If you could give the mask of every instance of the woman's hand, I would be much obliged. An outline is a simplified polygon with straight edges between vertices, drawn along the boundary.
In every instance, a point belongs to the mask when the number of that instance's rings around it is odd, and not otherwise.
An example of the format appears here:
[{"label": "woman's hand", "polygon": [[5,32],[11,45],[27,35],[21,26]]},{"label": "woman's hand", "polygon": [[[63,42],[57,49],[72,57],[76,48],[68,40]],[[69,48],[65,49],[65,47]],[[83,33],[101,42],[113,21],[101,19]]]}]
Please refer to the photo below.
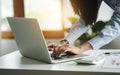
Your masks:
[{"label": "woman's hand", "polygon": [[81,48],[73,46],[67,45],[59,45],[55,48],[54,52],[57,58],[58,56],[59,58],[62,53],[66,53],[68,55],[74,55],[81,54],[83,51]]},{"label": "woman's hand", "polygon": [[49,41],[48,43],[47,41],[48,50],[50,51],[54,51],[54,50],[57,45],[55,42]]},{"label": "woman's hand", "polygon": [[85,42],[85,43],[77,47],[73,46],[71,46],[68,44],[61,44],[56,46],[54,50],[54,53],[56,57],[58,57],[63,53],[65,53],[69,55],[72,54],[77,55],[75,54],[80,54],[85,51],[92,49],[92,46],[88,43],[90,42]]},{"label": "woman's hand", "polygon": [[61,40],[59,45],[54,42],[51,41],[47,42],[47,44],[49,51],[54,51],[55,48],[58,49],[56,48],[62,45],[67,45],[68,44],[67,40],[63,39],[65,40]]},{"label": "woman's hand", "polygon": [[85,51],[92,49],[92,47],[89,42],[86,42],[81,45],[77,47],[73,46],[70,46],[67,42],[63,40],[62,42],[61,40],[59,45],[55,43],[50,41],[47,43],[49,51],[53,51],[55,57],[59,57],[62,55],[60,54],[66,53],[68,55],[75,55],[80,54]]}]

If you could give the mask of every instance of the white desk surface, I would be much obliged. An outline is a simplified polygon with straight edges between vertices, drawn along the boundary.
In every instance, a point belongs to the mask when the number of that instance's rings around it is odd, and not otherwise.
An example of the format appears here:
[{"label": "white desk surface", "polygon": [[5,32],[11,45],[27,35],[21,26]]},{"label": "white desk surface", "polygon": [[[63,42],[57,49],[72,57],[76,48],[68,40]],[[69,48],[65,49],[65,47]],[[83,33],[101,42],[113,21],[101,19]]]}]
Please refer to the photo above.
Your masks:
[{"label": "white desk surface", "polygon": [[[19,52],[20,51],[15,51],[15,52],[5,55],[1,57],[0,58],[0,73],[2,73],[2,75],[22,75],[30,73],[29,75],[33,75],[36,71],[36,74],[35,75],[45,74],[47,75],[47,72],[50,75],[51,71],[52,73],[52,75],[54,75],[57,73],[54,74],[54,72],[58,72],[60,74],[57,74],[57,75],[61,74],[64,75],[68,74],[71,75],[75,75],[73,74],[78,75],[76,74],[80,75],[84,74],[85,75],[92,75],[96,74],[94,75],[98,74],[97,75],[101,74],[99,75],[103,74],[103,75],[105,74],[114,75],[112,74],[116,75],[120,75],[120,69],[113,69],[103,68],[103,63],[105,62],[95,65],[78,65],[73,61],[66,62],[62,63],[53,64],[49,64],[28,58],[22,56]],[[113,51],[120,51],[120,50],[95,50],[97,51],[90,50],[92,51],[84,52],[88,54],[98,52]],[[19,74],[14,74],[17,73]],[[64,74],[65,73],[67,74]]]}]

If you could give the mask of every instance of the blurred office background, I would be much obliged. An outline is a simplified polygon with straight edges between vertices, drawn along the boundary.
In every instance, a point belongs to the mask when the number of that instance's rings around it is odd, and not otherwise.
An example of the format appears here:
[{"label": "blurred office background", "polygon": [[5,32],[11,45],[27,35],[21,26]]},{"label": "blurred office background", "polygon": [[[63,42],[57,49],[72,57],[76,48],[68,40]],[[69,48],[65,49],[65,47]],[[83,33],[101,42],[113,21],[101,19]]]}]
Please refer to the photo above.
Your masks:
[{"label": "blurred office background", "polygon": [[[14,39],[14,37],[11,31],[11,29],[7,21],[6,17],[20,17],[33,18],[37,18],[39,21],[41,27],[43,31],[44,35],[47,40],[52,40],[57,42],[58,41],[64,37],[68,32],[69,34],[69,30],[73,23],[79,19],[79,18],[76,14],[75,16],[71,6],[69,2],[69,0],[0,0],[0,4],[1,12],[0,10],[1,15],[0,17],[1,21],[1,25],[0,23],[1,29],[1,47],[0,54],[3,55],[4,55],[11,52],[18,50],[18,48]],[[111,18],[113,11],[112,9],[103,2],[100,8],[98,17],[97,22],[103,22],[100,24],[105,24]],[[103,47],[104,48],[111,49],[118,49],[120,48],[119,43],[120,37],[117,38],[109,44]],[[87,38],[85,37],[92,34],[93,37],[93,33],[90,29],[87,33],[89,35],[84,35],[83,38]],[[80,44],[81,38],[74,44]]]}]

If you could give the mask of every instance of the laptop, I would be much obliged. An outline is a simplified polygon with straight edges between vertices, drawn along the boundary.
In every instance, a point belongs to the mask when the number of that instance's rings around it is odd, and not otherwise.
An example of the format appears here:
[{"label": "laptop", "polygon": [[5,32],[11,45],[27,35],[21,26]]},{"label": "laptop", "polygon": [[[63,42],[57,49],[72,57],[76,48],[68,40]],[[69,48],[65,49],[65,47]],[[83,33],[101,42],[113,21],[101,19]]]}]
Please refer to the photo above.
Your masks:
[{"label": "laptop", "polygon": [[15,39],[20,52],[23,56],[28,57],[30,58],[39,60],[44,62],[51,63],[65,62],[66,61],[74,60],[82,58],[88,57],[88,55],[82,54],[81,55],[67,56],[61,59],[53,59],[53,57],[51,57],[51,54],[48,49],[45,38],[44,37],[42,31],[38,22],[37,19],[33,18],[24,18],[12,17],[8,17],[7,19],[9,23]]}]

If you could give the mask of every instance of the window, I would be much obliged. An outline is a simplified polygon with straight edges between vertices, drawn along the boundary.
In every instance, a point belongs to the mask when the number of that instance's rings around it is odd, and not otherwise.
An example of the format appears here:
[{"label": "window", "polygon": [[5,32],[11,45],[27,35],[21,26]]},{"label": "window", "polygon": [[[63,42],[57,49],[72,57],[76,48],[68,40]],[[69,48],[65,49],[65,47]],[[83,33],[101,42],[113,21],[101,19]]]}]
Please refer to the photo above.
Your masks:
[{"label": "window", "polygon": [[34,18],[32,17],[37,18],[40,20],[41,26],[43,30],[62,30],[61,21],[61,0],[25,0],[25,17],[31,17]]},{"label": "window", "polygon": [[[1,0],[1,8],[2,26],[1,28],[2,32],[11,31],[8,23],[7,22],[6,17],[11,16],[20,17],[24,17],[24,16],[28,18],[38,18],[40,22],[41,27],[46,37],[54,37],[55,35],[55,39],[57,37],[64,37],[64,32],[66,29],[71,27],[72,23],[70,19],[70,18],[74,19],[79,18],[78,16],[74,15],[74,13],[70,4],[69,0]],[[103,20],[105,21],[109,20],[112,13],[111,14],[111,10],[110,7],[106,6],[107,5],[103,2],[99,13],[100,15],[98,17],[98,22],[99,20]],[[108,13],[107,14],[103,13],[103,11]],[[7,35],[4,36],[7,37]],[[12,8],[14,7],[14,9]],[[14,6],[13,5],[14,3]],[[103,15],[105,16],[102,16]],[[3,38],[3,35],[2,36]]]},{"label": "window", "polygon": [[69,17],[75,17],[75,16],[72,10],[69,0],[33,0],[35,1],[31,0],[24,0],[25,4],[25,17],[34,18],[38,18],[40,22],[41,28],[42,28],[45,35],[45,36],[48,35],[48,37],[53,35],[53,38],[56,34],[58,37],[62,37],[59,35],[63,35],[62,38],[64,35],[64,30],[71,27],[71,23],[68,20]]},{"label": "window", "polygon": [[[7,38],[12,37],[11,29],[10,28],[8,23],[6,19],[6,17],[13,17],[11,16],[20,17],[24,17],[25,14],[25,17],[30,18],[35,18],[39,19],[41,27],[43,30],[44,35],[45,33],[45,37],[52,37],[57,38],[64,37],[64,28],[70,27],[71,25],[72,24],[68,21],[68,17],[74,16],[74,14],[70,5],[69,0],[33,0],[35,1],[31,0],[1,0],[2,12],[2,35],[3,33],[2,37],[9,37]],[[69,10],[69,14],[68,12]],[[7,31],[7,35],[6,33]],[[10,35],[9,33],[10,31]]]},{"label": "window", "polygon": [[2,37],[6,38],[7,37],[10,35],[6,33],[9,33],[11,31],[10,28],[10,27],[7,21],[6,17],[12,17],[13,15],[13,0],[1,0],[1,25]]},{"label": "window", "polygon": [[37,18],[39,21],[41,27],[43,31],[45,37],[53,37],[57,38],[64,37],[64,32],[63,28],[64,28],[62,24],[63,24],[62,21],[62,13],[63,15],[62,9],[62,5],[61,7],[62,0],[33,0],[35,1],[31,0],[24,0],[25,8],[25,17],[33,18]]}]

